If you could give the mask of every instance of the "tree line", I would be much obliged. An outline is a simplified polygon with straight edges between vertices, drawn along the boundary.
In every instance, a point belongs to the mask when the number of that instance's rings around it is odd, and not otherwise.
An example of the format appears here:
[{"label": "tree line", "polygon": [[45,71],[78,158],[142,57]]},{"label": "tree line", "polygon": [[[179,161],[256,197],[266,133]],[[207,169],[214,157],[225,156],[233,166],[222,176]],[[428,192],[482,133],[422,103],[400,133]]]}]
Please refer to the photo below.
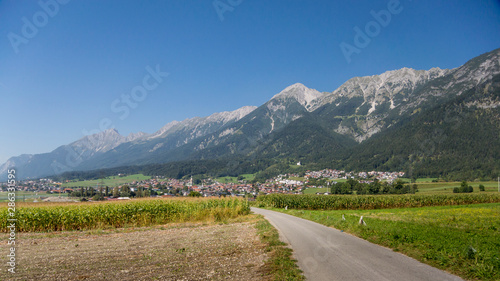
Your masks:
[{"label": "tree line", "polygon": [[330,189],[332,194],[353,194],[354,192],[359,195],[370,194],[376,195],[377,194],[415,194],[418,190],[418,186],[415,184],[407,184],[399,179],[391,183],[385,182],[381,182],[377,179],[370,183],[363,183],[357,180],[349,179],[345,182],[332,184]]}]

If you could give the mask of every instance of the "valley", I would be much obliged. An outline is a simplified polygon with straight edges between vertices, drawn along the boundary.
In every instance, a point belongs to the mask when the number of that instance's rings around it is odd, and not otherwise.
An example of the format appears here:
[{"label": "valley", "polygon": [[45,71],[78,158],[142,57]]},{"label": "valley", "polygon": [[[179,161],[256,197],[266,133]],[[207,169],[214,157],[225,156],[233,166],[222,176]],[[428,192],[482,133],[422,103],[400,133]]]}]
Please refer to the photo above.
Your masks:
[{"label": "valley", "polygon": [[4,36],[0,43],[0,86],[2,113],[0,148],[0,280],[236,280],[289,281],[315,280],[456,281],[500,281],[500,47],[500,2],[493,0],[476,1],[330,1],[297,1],[231,0],[185,1],[162,0],[92,1],[47,0],[26,1],[0,0],[0,24]]}]

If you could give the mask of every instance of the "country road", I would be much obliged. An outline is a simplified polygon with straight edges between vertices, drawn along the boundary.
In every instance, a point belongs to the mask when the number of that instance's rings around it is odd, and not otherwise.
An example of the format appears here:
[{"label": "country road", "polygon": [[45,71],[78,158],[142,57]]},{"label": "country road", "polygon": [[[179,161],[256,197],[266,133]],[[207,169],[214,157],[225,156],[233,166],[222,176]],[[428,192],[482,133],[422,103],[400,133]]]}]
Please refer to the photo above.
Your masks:
[{"label": "country road", "polygon": [[317,223],[289,215],[264,209],[252,208],[253,212],[262,215],[278,229],[281,239],[290,245],[294,252],[294,258],[298,260],[298,265],[302,269],[307,280],[343,280],[392,280],[396,281],[427,280],[464,280],[459,277],[455,276],[383,247],[353,236],[336,229],[327,227]]}]

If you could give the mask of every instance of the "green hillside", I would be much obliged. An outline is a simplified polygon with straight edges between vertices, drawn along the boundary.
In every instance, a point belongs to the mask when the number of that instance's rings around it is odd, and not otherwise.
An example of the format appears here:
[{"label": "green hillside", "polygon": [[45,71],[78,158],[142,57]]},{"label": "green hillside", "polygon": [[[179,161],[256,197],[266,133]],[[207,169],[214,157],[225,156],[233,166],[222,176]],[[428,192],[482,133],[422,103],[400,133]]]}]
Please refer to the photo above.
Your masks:
[{"label": "green hillside", "polygon": [[381,170],[394,171],[403,170],[407,172],[409,176],[424,177],[443,177],[448,176],[454,178],[490,178],[500,173],[500,118],[500,108],[481,108],[476,105],[484,103],[500,102],[500,76],[496,76],[492,81],[479,86],[446,103],[433,107],[366,141],[354,148],[351,155],[343,161],[347,169],[358,170]]}]

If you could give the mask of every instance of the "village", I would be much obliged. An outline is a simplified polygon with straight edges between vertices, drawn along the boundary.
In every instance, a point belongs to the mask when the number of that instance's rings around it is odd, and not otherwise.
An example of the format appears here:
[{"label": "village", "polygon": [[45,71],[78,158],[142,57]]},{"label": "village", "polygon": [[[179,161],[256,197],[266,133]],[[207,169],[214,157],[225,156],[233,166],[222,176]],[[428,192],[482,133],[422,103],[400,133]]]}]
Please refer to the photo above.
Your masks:
[{"label": "village", "polygon": [[[17,191],[34,192],[44,194],[69,196],[70,197],[92,197],[96,194],[101,194],[103,199],[109,200],[126,199],[133,197],[163,197],[186,196],[220,197],[233,196],[244,196],[252,199],[258,195],[275,193],[288,194],[303,194],[306,188],[320,188],[327,187],[332,184],[350,179],[356,179],[364,183],[369,183],[375,180],[391,182],[405,176],[404,172],[380,172],[376,171],[355,173],[332,169],[325,169],[318,171],[311,171],[301,174],[282,174],[262,182],[245,179],[220,178],[216,179],[207,178],[195,181],[191,178],[183,179],[174,179],[157,176],[141,180],[135,180],[116,186],[108,186],[103,183],[90,186],[82,184],[82,186],[66,187],[64,183],[45,178],[34,180],[25,180],[18,183]],[[314,186],[315,179],[325,179],[326,186]],[[7,186],[1,185],[2,191],[6,190]]]}]

